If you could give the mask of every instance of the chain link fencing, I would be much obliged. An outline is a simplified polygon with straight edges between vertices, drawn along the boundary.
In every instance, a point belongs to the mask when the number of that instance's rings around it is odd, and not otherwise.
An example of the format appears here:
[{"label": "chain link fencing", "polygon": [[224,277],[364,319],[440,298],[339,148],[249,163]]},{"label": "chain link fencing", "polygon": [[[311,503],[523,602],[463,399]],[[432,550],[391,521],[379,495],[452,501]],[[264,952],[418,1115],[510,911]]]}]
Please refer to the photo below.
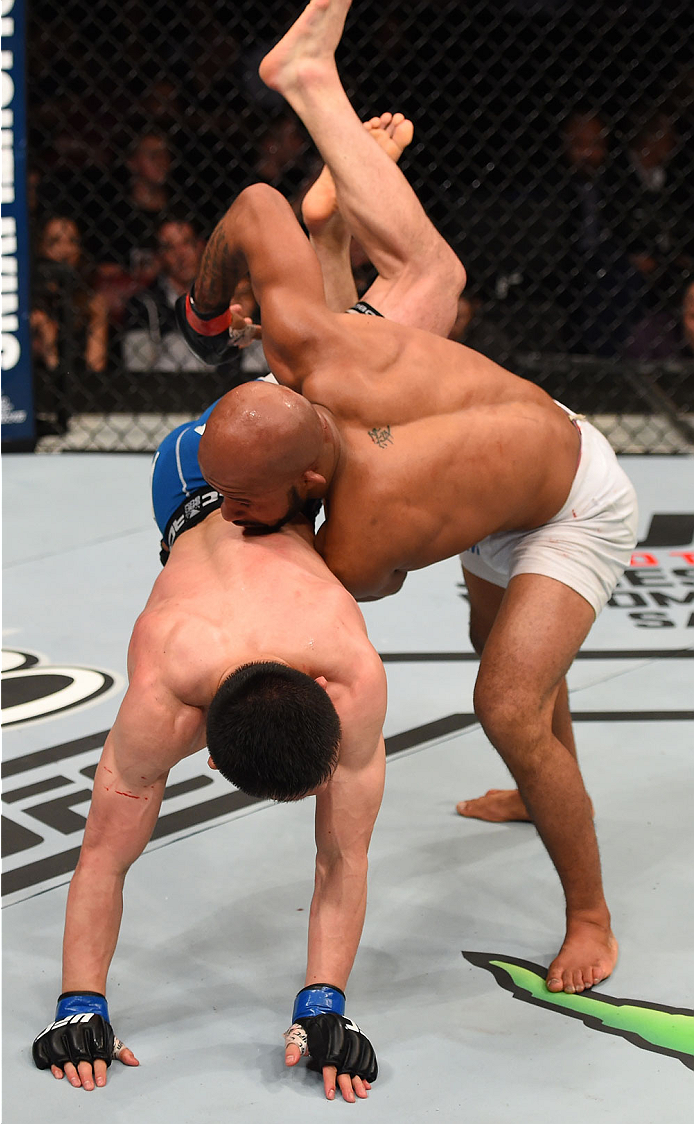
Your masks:
[{"label": "chain link fencing", "polygon": [[[575,3],[571,0],[355,1],[337,58],[344,84],[360,116],[399,109],[415,121],[415,139],[400,163],[428,213],[466,265],[469,281],[454,331],[456,336],[594,419],[619,452],[681,453],[694,447],[694,71],[689,0]],[[233,384],[264,372],[262,348],[249,349],[224,369],[203,368],[181,346],[172,317],[173,300],[194,275],[201,244],[239,190],[258,179],[273,184],[296,204],[319,170],[319,159],[302,126],[280,97],[264,87],[256,74],[261,57],[298,14],[302,3],[205,0],[178,6],[169,0],[32,0],[28,38],[30,197],[34,254],[32,319],[39,450],[151,450],[174,425],[197,414]],[[360,286],[368,284],[370,267],[354,255]]]}]

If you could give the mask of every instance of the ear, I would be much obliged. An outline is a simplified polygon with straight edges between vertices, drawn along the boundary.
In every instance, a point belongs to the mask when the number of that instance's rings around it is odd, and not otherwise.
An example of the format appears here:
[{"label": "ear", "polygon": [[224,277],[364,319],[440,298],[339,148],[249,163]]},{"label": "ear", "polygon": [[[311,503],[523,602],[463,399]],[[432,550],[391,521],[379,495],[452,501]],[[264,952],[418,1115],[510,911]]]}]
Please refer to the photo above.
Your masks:
[{"label": "ear", "polygon": [[327,480],[324,476],[313,469],[307,469],[302,475],[302,482],[311,488],[317,488],[325,492],[327,489]]},{"label": "ear", "polygon": [[214,762],[210,755],[209,757],[208,755],[208,764],[209,768],[216,771],[217,767]]},{"label": "ear", "polygon": [[327,690],[327,679],[323,676],[319,676],[315,678],[315,682],[321,687],[325,690]]}]

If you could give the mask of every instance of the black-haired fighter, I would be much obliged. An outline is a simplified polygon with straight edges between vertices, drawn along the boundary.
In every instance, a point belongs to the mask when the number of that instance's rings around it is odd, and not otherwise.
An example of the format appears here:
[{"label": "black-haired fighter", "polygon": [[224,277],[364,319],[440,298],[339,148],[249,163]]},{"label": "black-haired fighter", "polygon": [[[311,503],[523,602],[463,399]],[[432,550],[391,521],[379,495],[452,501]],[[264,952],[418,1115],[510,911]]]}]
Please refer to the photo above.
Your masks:
[{"label": "black-haired fighter", "polygon": [[155,825],[170,768],[183,758],[208,745],[212,765],[240,789],[257,797],[286,801],[316,796],[316,874],[309,924],[306,985],[298,994],[286,1042],[286,1064],[293,1065],[306,1053],[323,1069],[325,1095],[332,1100],[338,1087],[346,1101],[365,1096],[378,1069],[368,1040],[345,1014],[344,992],[359,942],[366,905],[367,850],[383,791],[385,758],[382,730],[386,704],[385,674],[380,659],[369,642],[360,609],[314,550],[312,525],[300,514],[269,536],[252,536],[222,520],[221,497],[201,477],[196,454],[207,415],[170,433],[155,456],[152,492],[166,563],[134,628],[128,655],[129,686],[101,756],[80,856],[68,896],[63,953],[63,989],[54,1020],[36,1039],[33,1052],[36,1065],[89,1090],[104,1084],[112,1056],[129,1065],[139,1064],[130,1050],[113,1037],[105,995],[107,975],[120,929],[124,875],[146,845]]}]

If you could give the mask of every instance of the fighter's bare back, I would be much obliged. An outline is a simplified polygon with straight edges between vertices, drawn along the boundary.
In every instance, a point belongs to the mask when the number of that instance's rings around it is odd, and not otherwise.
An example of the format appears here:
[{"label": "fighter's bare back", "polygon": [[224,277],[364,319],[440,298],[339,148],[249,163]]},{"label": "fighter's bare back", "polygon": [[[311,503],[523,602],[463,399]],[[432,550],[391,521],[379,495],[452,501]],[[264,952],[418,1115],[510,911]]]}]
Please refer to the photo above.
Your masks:
[{"label": "fighter's bare back", "polygon": [[200,524],[179,537],[163,572],[159,575],[133,633],[129,655],[130,674],[139,666],[156,667],[158,677],[182,704],[205,711],[223,679],[242,663],[258,659],[285,661],[314,678],[324,677],[337,706],[343,711],[347,684],[366,686],[370,674],[381,675],[378,658],[368,642],[362,616],[354,600],[332,576],[313,548],[311,530],[296,523],[269,538],[248,538],[214,511]]}]

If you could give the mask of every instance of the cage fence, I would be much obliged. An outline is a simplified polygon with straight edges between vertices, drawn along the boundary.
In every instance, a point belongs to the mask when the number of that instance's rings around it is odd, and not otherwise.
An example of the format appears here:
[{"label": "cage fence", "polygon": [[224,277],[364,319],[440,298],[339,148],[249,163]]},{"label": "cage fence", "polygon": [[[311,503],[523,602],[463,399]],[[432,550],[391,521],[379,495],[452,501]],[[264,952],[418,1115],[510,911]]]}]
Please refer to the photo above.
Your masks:
[{"label": "cage fence", "polygon": [[[428,0],[373,3],[355,0],[337,59],[344,84],[360,116],[400,109],[415,122],[415,138],[400,164],[427,212],[467,266],[468,280],[453,336],[544,387],[555,397],[594,419],[619,452],[679,453],[694,448],[694,71],[689,0],[576,3],[571,0]],[[299,12],[302,3],[205,0],[180,6],[168,0],[33,0],[28,16],[29,180],[33,258],[31,315],[39,450],[151,451],[173,426],[198,414],[229,387],[266,371],[260,345],[217,370],[196,362],[174,330],[173,299],[192,281],[203,241],[239,190],[258,180],[277,186],[300,212],[300,199],[321,168],[319,158],[300,121],[257,77],[258,61]],[[358,284],[368,286],[371,269],[357,246],[353,255]]]}]

